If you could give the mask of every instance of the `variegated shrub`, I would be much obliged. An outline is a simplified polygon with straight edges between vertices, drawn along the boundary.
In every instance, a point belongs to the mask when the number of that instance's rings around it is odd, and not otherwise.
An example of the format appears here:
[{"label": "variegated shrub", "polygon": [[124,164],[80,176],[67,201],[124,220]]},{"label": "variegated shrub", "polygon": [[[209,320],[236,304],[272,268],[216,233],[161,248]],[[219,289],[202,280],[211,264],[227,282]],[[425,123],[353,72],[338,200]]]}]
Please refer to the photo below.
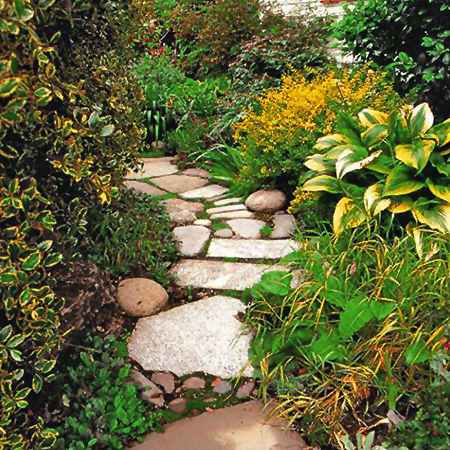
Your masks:
[{"label": "variegated shrub", "polygon": [[324,137],[318,140],[315,148],[323,152],[309,157],[305,164],[311,170],[310,177],[304,184],[303,189],[310,192],[327,192],[341,196],[334,213],[333,224],[335,233],[340,233],[344,228],[357,226],[366,220],[385,212],[393,214],[408,213],[418,222],[445,233],[450,232],[450,162],[447,156],[450,152],[450,119],[442,123],[433,126],[434,118],[429,105],[424,103],[415,107],[408,106],[388,114],[368,109],[361,111],[358,122],[348,115],[342,115],[337,122],[340,133]]}]

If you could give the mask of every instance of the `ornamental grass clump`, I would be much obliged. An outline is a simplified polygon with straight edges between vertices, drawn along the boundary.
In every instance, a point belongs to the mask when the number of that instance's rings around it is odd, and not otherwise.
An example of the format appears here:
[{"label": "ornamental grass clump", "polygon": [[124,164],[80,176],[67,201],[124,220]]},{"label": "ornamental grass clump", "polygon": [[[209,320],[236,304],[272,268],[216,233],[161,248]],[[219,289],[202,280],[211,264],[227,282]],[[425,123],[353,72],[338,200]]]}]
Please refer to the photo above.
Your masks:
[{"label": "ornamental grass clump", "polygon": [[246,117],[235,126],[235,140],[241,147],[244,164],[240,169],[240,178],[244,181],[250,181],[262,185],[291,185],[297,183],[299,175],[305,172],[303,164],[306,158],[312,154],[312,147],[319,137],[335,131],[338,112],[342,110],[354,115],[366,106],[384,111],[388,111],[394,107],[400,105],[402,101],[387,81],[383,72],[372,71],[366,66],[354,72],[331,70],[322,73],[314,69],[309,69],[303,72],[293,70],[291,74],[284,76],[280,90],[270,90],[262,94],[258,99],[259,106],[248,110]]}]

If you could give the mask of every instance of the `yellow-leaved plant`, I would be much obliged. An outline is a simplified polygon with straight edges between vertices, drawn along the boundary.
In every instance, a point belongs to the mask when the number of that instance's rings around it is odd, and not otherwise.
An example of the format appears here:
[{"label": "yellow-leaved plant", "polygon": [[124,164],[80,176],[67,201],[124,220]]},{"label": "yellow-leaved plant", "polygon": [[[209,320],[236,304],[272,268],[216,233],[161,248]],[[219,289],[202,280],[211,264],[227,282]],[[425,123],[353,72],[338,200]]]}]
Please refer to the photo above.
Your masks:
[{"label": "yellow-leaved plant", "polygon": [[447,156],[450,152],[450,119],[433,127],[434,117],[428,104],[424,103],[414,107],[406,106],[389,114],[369,109],[362,110],[359,114],[359,123],[348,115],[343,114],[338,121],[339,134],[329,135],[318,140],[315,148],[321,152],[308,158],[305,165],[313,172],[302,188],[308,192],[326,192],[341,196],[334,213],[333,222],[334,231],[338,234],[347,227],[354,227],[385,211],[396,214],[409,212],[420,223],[445,233],[450,232],[450,163]]}]

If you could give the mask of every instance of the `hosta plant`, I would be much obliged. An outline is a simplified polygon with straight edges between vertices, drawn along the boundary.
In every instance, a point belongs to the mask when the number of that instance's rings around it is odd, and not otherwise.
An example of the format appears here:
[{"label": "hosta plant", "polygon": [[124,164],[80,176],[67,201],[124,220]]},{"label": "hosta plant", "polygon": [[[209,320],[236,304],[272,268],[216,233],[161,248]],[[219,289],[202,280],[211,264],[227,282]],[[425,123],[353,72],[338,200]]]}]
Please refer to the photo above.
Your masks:
[{"label": "hosta plant", "polygon": [[393,214],[408,213],[418,222],[445,233],[450,231],[450,164],[447,156],[450,152],[450,119],[442,123],[433,126],[434,119],[430,107],[425,103],[414,107],[408,106],[388,114],[364,108],[359,114],[359,123],[348,115],[341,115],[338,121],[338,128],[341,133],[324,137],[318,140],[315,148],[323,152],[309,157],[305,164],[312,172],[312,177],[307,180],[303,187],[306,192],[327,192],[341,196],[334,213],[333,222],[334,231],[339,234],[344,228],[357,226],[369,218],[377,216],[383,212],[389,212]]}]

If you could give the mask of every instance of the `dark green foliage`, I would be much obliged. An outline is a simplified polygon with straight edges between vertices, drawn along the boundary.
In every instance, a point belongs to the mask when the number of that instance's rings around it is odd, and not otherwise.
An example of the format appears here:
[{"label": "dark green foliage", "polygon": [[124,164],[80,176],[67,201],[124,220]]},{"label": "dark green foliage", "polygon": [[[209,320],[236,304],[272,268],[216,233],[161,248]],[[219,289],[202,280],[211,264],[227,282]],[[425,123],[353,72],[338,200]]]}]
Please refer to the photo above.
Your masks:
[{"label": "dark green foliage", "polygon": [[53,424],[59,432],[58,449],[87,449],[94,448],[100,450],[123,449],[126,442],[140,438],[146,433],[157,426],[158,415],[140,398],[138,389],[132,383],[127,381],[131,373],[131,365],[125,363],[128,354],[126,341],[118,341],[111,335],[102,340],[99,336],[88,336],[82,344],[90,350],[73,353],[68,369],[56,377],[52,397],[60,414]]},{"label": "dark green foliage", "polygon": [[108,208],[102,208],[92,213],[88,218],[87,233],[90,239],[83,252],[94,263],[107,270],[114,276],[126,275],[132,273],[138,274],[147,271],[159,282],[164,284],[168,282],[167,270],[170,265],[177,257],[176,244],[168,230],[170,220],[163,207],[157,200],[147,195],[126,191],[121,191],[118,198],[114,200]]},{"label": "dark green foliage", "polygon": [[336,37],[343,42],[344,49],[352,52],[361,61],[373,61],[381,66],[391,67],[395,77],[396,89],[404,94],[415,88],[419,89],[419,100],[429,102],[442,118],[446,118],[450,99],[448,87],[450,80],[450,5],[447,0],[358,0],[353,10],[348,12],[341,22],[336,25]]}]

